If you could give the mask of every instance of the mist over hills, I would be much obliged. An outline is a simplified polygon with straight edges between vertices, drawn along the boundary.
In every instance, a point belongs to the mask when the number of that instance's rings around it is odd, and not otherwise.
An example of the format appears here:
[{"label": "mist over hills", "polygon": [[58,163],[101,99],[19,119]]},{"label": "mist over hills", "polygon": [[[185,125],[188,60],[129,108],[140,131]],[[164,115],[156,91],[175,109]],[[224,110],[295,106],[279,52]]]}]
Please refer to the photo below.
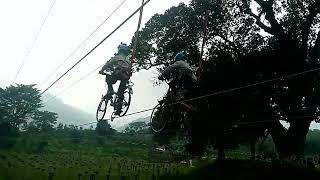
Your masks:
[{"label": "mist over hills", "polygon": [[150,116],[142,118],[138,118],[138,119],[132,121],[127,124],[117,127],[116,128],[117,131],[122,132],[124,131],[127,126],[128,128],[129,123],[138,122],[145,122],[147,125],[150,121]]},{"label": "mist over hills", "polygon": [[[91,114],[70,105],[64,103],[61,99],[57,98],[50,100],[54,96],[50,94],[47,94],[42,97],[44,103],[44,107],[41,109],[54,112],[58,114],[58,123],[68,124],[68,125],[72,124],[75,125],[87,123],[96,121],[95,116],[94,114]],[[138,122],[142,121],[148,123],[149,123],[150,119],[150,117],[145,117],[143,118],[139,118],[132,121],[130,121],[126,124],[124,125],[120,125],[120,126],[116,124],[113,125],[113,128],[120,132],[125,130],[129,123],[134,122]],[[95,126],[94,123],[93,126]]]},{"label": "mist over hills", "polygon": [[[68,124],[72,124],[76,125],[95,121],[96,120],[93,114],[90,114],[86,112],[72,106],[64,103],[61,99],[57,98],[51,100],[50,99],[53,97],[51,94],[47,94],[42,97],[44,104],[43,110],[51,111],[54,112],[58,113],[58,123]],[[51,101],[45,102],[48,100],[50,100]]]}]

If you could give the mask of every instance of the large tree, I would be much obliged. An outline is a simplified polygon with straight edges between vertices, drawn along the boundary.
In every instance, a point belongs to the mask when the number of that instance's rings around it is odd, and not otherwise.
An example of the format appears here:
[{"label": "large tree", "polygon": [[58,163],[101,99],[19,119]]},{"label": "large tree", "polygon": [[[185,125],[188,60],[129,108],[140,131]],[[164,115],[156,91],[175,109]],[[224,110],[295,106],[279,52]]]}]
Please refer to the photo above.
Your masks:
[{"label": "large tree", "polygon": [[0,106],[6,108],[2,109],[4,112],[5,116],[2,116],[2,121],[4,121],[11,124],[13,127],[18,128],[21,124],[26,123],[28,119],[29,119],[37,112],[38,108],[42,107],[41,101],[40,96],[41,98],[40,92],[38,89],[34,88],[34,85],[23,85],[18,84],[14,86],[13,85],[6,88],[0,93]]},{"label": "large tree", "polygon": [[[316,27],[319,25],[320,2],[315,0],[303,1],[293,1],[289,0],[279,1],[270,0],[266,1],[256,0],[258,14],[254,14],[249,6],[253,1],[242,1],[244,9],[242,9],[252,17],[259,28],[269,34],[275,40],[271,45],[273,55],[269,56],[271,61],[275,61],[276,66],[268,71],[278,76],[284,76],[314,69],[319,67],[319,57],[320,35]],[[287,131],[277,120],[270,129],[272,136],[280,156],[287,156],[294,155],[303,156],[305,140],[311,121],[317,120],[317,111],[320,102],[319,95],[319,75],[317,71],[301,74],[295,77],[283,79],[276,84],[275,90],[271,97],[274,101],[281,119],[285,120],[291,124]],[[262,16],[265,21],[262,21]]]},{"label": "large tree", "polygon": [[100,136],[105,136],[114,134],[116,132],[111,126],[108,122],[109,121],[98,121],[97,125],[95,129],[95,132]]},{"label": "large tree", "polygon": [[29,128],[30,127],[34,129],[35,129],[40,132],[48,132],[54,130],[54,126],[56,125],[57,121],[57,113],[46,111],[38,111],[36,112],[35,112],[32,118],[32,120],[29,124]]},{"label": "large tree", "polygon": [[[204,18],[208,15],[207,36],[204,59],[198,91],[193,95],[205,94],[222,91],[279,77],[286,76],[305,71],[318,67],[320,39],[318,27],[319,21],[320,2],[315,0],[302,1],[282,0],[235,0],[192,0],[189,6],[181,4],[168,10],[162,15],[157,14],[151,18],[139,34],[139,40],[137,56],[137,68],[148,68],[162,64],[166,66],[170,63],[175,53],[185,49],[189,52],[192,65],[198,66],[204,31]],[[234,134],[240,132],[252,132],[250,139],[262,135],[266,130],[270,131],[280,157],[286,157],[292,155],[303,155],[304,143],[311,121],[316,120],[320,101],[319,93],[320,89],[318,72],[315,71],[303,74],[299,74],[263,84],[218,95],[193,103],[200,109],[201,121],[194,121],[190,135],[195,145],[193,150],[199,152],[210,141],[215,144],[217,148],[223,150],[225,146],[234,140]],[[285,120],[291,124],[288,130],[283,127],[279,120]],[[245,130],[234,130],[241,128]],[[244,134],[248,138],[248,133]]]}]

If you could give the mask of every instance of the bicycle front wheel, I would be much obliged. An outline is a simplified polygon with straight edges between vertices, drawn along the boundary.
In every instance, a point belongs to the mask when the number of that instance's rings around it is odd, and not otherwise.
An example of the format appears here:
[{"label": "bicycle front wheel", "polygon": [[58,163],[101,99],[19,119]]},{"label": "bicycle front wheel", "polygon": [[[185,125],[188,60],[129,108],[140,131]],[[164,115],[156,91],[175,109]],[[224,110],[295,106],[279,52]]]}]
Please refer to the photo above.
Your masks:
[{"label": "bicycle front wheel", "polygon": [[122,105],[122,109],[120,115],[120,117],[124,116],[128,112],[131,102],[131,93],[129,91],[125,91],[124,93],[124,97]]},{"label": "bicycle front wheel", "polygon": [[162,131],[165,127],[167,123],[168,119],[166,119],[165,114],[164,108],[166,108],[160,104],[158,104],[153,110],[150,118],[151,122],[151,127],[154,132],[158,133]]},{"label": "bicycle front wheel", "polygon": [[99,121],[103,120],[104,117],[106,113],[107,107],[107,105],[108,101],[104,98],[102,98],[99,104],[97,109],[96,116],[97,121]]}]

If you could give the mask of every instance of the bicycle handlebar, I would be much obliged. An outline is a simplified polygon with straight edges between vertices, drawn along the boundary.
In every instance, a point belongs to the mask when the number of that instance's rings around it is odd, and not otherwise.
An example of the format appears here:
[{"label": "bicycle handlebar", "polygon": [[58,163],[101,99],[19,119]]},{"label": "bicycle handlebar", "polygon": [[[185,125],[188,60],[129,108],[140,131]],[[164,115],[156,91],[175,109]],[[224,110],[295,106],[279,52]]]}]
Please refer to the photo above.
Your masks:
[{"label": "bicycle handlebar", "polygon": [[101,74],[99,71],[99,74],[104,75],[109,75],[113,74],[109,72],[110,73],[105,72],[101,72]]}]

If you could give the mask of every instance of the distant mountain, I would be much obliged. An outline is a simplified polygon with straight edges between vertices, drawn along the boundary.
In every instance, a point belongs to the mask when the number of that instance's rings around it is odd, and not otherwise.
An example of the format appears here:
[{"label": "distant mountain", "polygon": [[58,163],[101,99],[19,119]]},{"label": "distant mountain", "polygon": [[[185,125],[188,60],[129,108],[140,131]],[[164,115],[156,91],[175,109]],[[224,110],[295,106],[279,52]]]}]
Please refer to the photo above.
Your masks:
[{"label": "distant mountain", "polygon": [[76,125],[95,121],[95,119],[94,115],[88,113],[76,108],[66,104],[60,99],[56,98],[51,101],[45,102],[46,101],[52,98],[53,96],[49,94],[47,94],[43,97],[44,107],[41,109],[58,113],[58,123],[68,124],[72,124]]},{"label": "distant mountain", "polygon": [[134,122],[142,122],[149,123],[150,119],[150,116],[142,118],[138,118],[138,119],[132,121],[131,123]]},{"label": "distant mountain", "polygon": [[115,128],[117,131],[122,132],[124,131],[126,127],[128,127],[129,124],[135,122],[145,122],[147,125],[150,121],[150,116],[142,118],[139,118],[130,122],[129,123],[122,126],[116,127]]}]

